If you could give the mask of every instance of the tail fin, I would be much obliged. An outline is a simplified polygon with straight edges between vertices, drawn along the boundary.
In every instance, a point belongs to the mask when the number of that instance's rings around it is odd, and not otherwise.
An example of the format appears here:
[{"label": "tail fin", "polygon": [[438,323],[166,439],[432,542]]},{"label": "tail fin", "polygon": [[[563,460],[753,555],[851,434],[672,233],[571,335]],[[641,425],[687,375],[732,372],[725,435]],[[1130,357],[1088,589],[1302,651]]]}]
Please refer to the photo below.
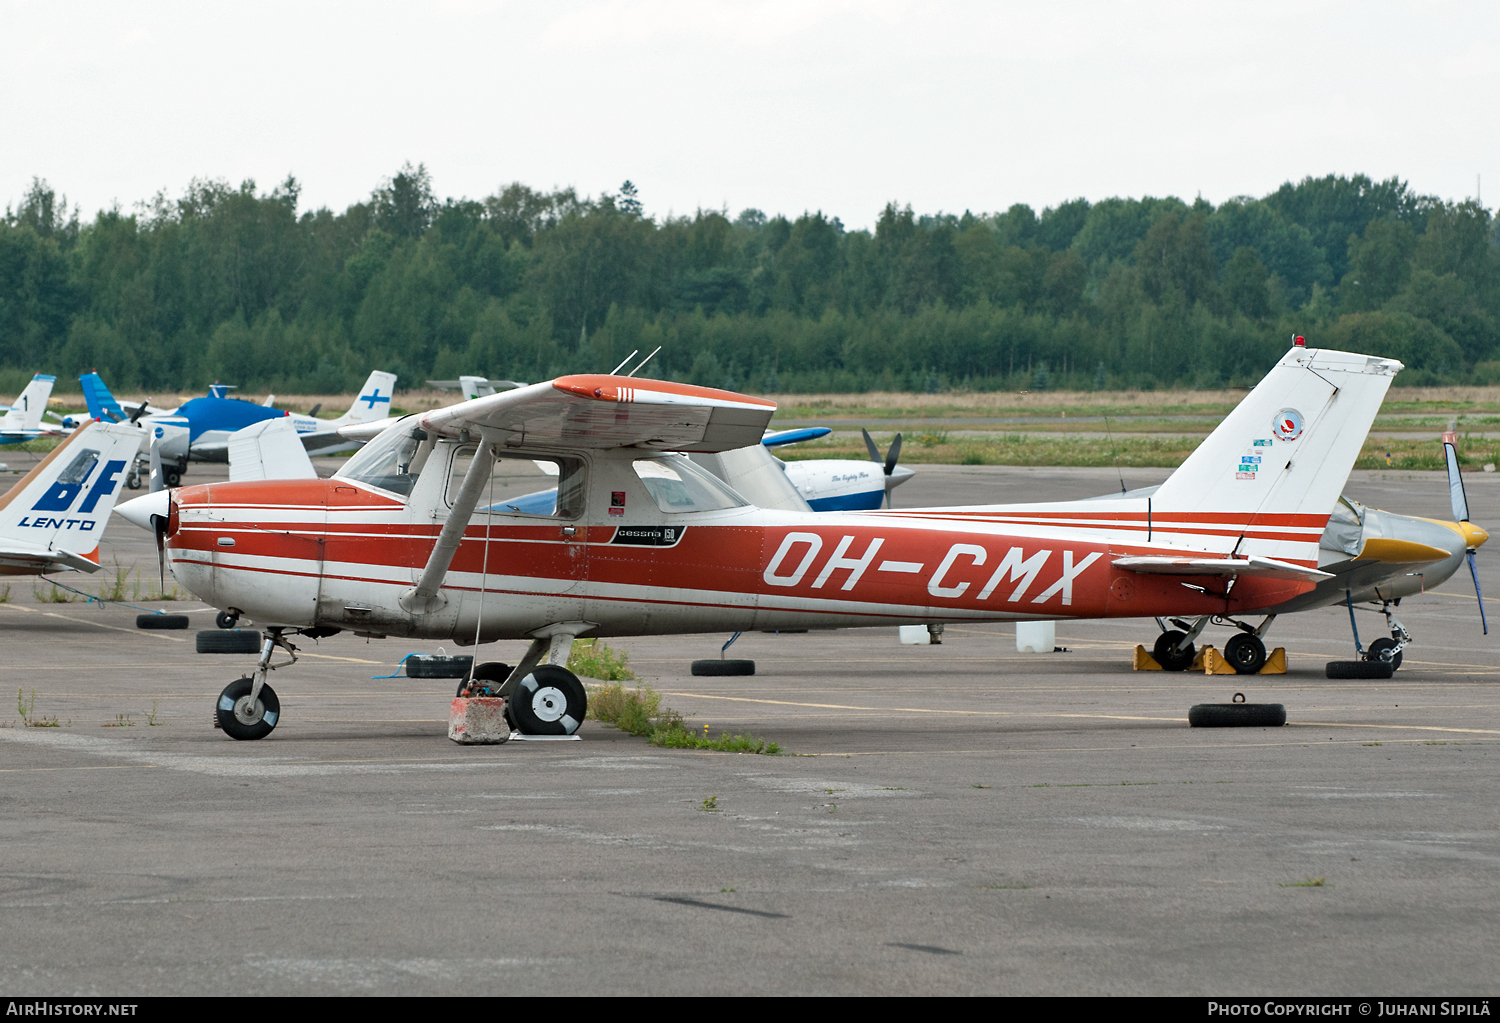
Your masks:
[{"label": "tail fin", "polygon": [[231,434],[227,441],[230,482],[269,479],[317,479],[317,474],[290,418],[282,417],[257,423]]},{"label": "tail fin", "polygon": [[1316,565],[1318,540],[1396,372],[1405,367],[1399,362],[1359,354],[1294,347],[1151,497],[1152,532],[1163,541],[1245,557],[1251,555]]},{"label": "tail fin", "polygon": [[90,421],[73,432],[0,499],[0,545],[8,560],[13,556],[41,560],[40,570],[61,565],[92,572],[98,563],[94,554],[131,463],[140,447],[140,432],[130,425]]},{"label": "tail fin", "polygon": [[496,393],[495,388],[487,378],[474,376],[460,376],[459,383],[465,400],[471,400],[476,397],[486,396]]},{"label": "tail fin", "polygon": [[373,371],[369,376],[355,401],[342,421],[348,424],[379,420],[385,418],[390,414],[391,400],[397,378],[396,374],[380,371]]},{"label": "tail fin", "polygon": [[55,376],[36,374],[17,399],[15,403],[0,421],[0,430],[13,431],[27,431],[40,429],[42,417],[55,382]]},{"label": "tail fin", "polygon": [[121,407],[97,373],[91,372],[79,376],[91,418],[118,423],[126,418]]}]

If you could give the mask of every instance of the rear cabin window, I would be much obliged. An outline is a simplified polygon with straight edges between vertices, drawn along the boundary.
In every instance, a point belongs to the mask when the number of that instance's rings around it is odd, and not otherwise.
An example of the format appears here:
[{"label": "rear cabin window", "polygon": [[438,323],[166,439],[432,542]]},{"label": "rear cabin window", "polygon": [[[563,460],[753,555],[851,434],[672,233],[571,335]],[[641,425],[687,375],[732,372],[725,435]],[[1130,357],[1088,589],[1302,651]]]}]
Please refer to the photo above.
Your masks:
[{"label": "rear cabin window", "polygon": [[681,456],[668,456],[659,458],[635,460],[632,464],[636,474],[662,511],[670,513],[713,511],[745,506],[746,502],[730,488],[716,477]]},{"label": "rear cabin window", "polygon": [[[501,456],[497,461],[476,508],[476,513],[487,511],[495,514],[540,516],[571,519],[583,513],[586,475],[582,461],[569,459],[549,460]],[[446,501],[450,507],[455,503],[476,451],[475,444],[457,448],[451,463],[446,492]]]}]

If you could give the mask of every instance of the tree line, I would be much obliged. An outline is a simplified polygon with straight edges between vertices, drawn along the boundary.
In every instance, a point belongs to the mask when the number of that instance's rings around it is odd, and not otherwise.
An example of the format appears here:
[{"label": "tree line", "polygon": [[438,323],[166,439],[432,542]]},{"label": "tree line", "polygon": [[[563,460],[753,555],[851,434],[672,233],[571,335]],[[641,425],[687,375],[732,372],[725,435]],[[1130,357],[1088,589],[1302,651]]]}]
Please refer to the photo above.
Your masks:
[{"label": "tree line", "polygon": [[512,184],[483,199],[437,199],[426,168],[407,166],[346,211],[302,210],[294,177],[265,192],[254,184],[195,179],[181,195],[100,211],[89,222],[40,179],[0,222],[0,391],[14,393],[33,371],[55,372],[60,385],[93,368],[122,390],[198,390],[215,380],[286,393],[331,393],[355,388],[372,367],[397,372],[404,388],[466,372],[531,382],[566,372],[608,371],[634,350],[661,348],[648,373],[718,387],[764,392],[1221,386],[1255,382],[1298,332],[1314,344],[1399,358],[1410,367],[1400,384],[1500,383],[1500,232],[1482,204],[1418,195],[1399,179],[1333,176],[1290,182],[1258,200],[1079,199],[1037,212],[1021,203],[997,213],[922,214],[891,202],[871,230],[852,230],[818,211],[791,218],[752,209],[649,218],[634,184],[594,197]]}]

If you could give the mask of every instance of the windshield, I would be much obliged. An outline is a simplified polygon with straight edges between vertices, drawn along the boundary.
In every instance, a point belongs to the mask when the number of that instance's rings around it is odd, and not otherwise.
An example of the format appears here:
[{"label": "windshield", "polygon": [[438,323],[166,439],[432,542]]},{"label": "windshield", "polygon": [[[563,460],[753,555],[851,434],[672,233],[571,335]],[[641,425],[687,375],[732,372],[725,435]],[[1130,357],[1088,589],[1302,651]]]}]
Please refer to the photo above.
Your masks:
[{"label": "windshield", "polygon": [[634,471],[663,512],[677,513],[719,510],[745,506],[746,502],[717,478],[680,456],[666,456],[661,458],[634,460],[633,465]]},{"label": "windshield", "polygon": [[335,477],[352,480],[408,497],[433,446],[426,432],[413,425],[398,423],[385,431],[352,456]]}]

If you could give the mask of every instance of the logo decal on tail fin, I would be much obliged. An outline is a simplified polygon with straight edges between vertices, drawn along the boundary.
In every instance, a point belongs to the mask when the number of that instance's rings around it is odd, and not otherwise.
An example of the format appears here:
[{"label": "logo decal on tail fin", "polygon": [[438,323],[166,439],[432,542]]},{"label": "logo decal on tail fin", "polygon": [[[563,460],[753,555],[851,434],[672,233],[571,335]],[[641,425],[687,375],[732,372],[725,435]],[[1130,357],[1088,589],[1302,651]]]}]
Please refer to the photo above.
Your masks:
[{"label": "logo decal on tail fin", "polygon": [[1302,414],[1295,409],[1285,408],[1278,412],[1272,422],[1273,432],[1278,439],[1285,441],[1294,441],[1302,434],[1304,427],[1304,420]]}]

